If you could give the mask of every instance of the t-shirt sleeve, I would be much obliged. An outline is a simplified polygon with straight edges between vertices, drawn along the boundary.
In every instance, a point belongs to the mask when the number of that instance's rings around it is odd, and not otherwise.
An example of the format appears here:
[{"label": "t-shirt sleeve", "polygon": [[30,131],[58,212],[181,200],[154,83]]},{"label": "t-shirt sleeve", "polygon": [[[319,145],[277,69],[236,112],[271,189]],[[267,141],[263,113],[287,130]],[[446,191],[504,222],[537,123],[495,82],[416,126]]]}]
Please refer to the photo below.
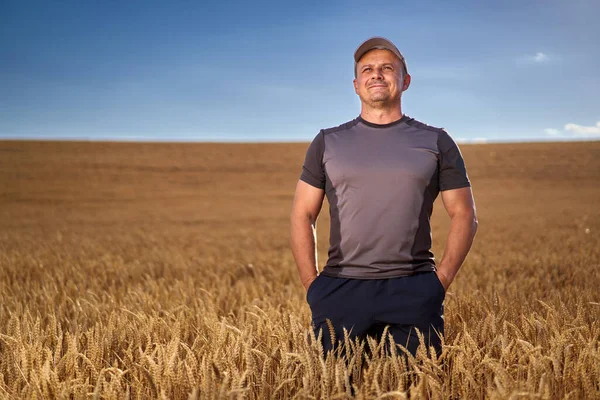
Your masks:
[{"label": "t-shirt sleeve", "polygon": [[438,137],[438,148],[440,153],[439,164],[439,186],[441,191],[448,190],[471,186],[466,170],[464,160],[457,145],[448,133],[443,130]]},{"label": "t-shirt sleeve", "polygon": [[325,184],[326,180],[324,167],[323,164],[324,142],[324,134],[321,130],[318,135],[314,139],[309,146],[305,158],[300,179],[301,180],[311,185],[320,189],[325,189]]}]

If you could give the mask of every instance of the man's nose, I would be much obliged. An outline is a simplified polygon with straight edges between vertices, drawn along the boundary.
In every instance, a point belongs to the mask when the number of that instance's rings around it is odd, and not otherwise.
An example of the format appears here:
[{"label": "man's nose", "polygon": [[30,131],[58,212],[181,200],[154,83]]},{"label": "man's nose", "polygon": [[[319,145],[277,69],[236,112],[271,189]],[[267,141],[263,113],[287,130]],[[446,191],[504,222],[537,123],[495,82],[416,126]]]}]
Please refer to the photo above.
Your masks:
[{"label": "man's nose", "polygon": [[374,68],[373,70],[373,74],[371,78],[371,79],[375,79],[379,80],[383,79],[383,76],[382,69],[378,68]]}]

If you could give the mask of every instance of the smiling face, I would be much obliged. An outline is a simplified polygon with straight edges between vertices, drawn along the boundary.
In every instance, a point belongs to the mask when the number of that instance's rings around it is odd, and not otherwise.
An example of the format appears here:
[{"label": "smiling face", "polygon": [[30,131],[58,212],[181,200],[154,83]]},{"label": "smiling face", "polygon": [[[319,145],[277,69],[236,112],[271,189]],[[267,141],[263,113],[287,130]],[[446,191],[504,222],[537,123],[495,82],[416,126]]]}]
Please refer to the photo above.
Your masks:
[{"label": "smiling face", "polygon": [[362,56],[358,62],[356,67],[357,71],[354,81],[355,92],[360,98],[364,107],[366,105],[372,108],[386,108],[399,106],[402,92],[407,89],[410,83],[410,75],[404,73],[401,61],[390,50],[377,49],[369,51]]}]

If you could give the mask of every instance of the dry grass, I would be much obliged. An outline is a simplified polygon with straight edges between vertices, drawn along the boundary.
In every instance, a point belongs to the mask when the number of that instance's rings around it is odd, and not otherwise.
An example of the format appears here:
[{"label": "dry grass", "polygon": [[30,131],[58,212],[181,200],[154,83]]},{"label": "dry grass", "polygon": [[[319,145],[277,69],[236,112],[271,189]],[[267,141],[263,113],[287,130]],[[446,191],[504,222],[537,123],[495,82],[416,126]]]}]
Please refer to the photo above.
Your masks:
[{"label": "dry grass", "polygon": [[[420,354],[405,365],[401,350],[393,357],[381,357],[381,342],[348,343],[349,359],[322,358],[309,327],[310,316],[287,244],[288,215],[306,144],[219,145],[215,144],[146,144],[7,142],[0,144],[0,398],[347,398],[353,385],[357,398],[478,398],[600,398],[600,208],[600,143],[489,145],[463,146],[477,201],[480,227],[474,248],[446,298],[447,340],[440,358],[434,361]],[[440,257],[449,220],[438,204],[433,220],[435,252]],[[328,222],[325,210],[318,227],[321,264],[326,256]]]}]

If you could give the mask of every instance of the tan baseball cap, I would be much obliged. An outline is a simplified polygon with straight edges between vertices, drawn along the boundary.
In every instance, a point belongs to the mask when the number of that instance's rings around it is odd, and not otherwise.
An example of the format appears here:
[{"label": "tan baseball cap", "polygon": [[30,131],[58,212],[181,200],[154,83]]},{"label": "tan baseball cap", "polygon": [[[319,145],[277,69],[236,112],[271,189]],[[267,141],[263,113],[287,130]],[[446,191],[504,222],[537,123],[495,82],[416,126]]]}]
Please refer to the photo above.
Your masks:
[{"label": "tan baseball cap", "polygon": [[403,56],[396,46],[389,40],[385,38],[381,37],[371,37],[362,43],[357,49],[354,54],[355,66],[354,64],[355,75],[356,77],[356,67],[358,62],[363,55],[367,52],[374,49],[385,49],[390,51],[398,57],[402,63],[404,69],[404,73],[408,73],[407,68],[406,62]]}]

